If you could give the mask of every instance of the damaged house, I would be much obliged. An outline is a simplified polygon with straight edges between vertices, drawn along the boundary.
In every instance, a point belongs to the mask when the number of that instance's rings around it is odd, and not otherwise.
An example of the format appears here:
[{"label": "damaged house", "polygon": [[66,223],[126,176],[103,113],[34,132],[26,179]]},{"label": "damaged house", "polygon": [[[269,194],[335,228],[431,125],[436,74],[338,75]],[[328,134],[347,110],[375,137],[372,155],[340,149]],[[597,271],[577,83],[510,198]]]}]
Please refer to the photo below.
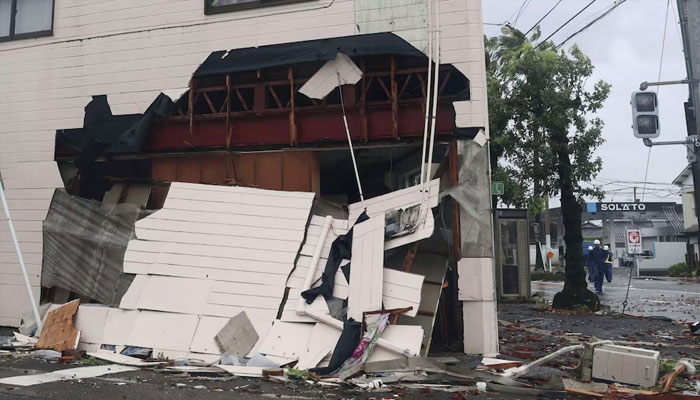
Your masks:
[{"label": "damaged house", "polygon": [[[81,348],[91,351],[137,345],[171,358],[218,359],[223,352],[242,356],[260,353],[279,365],[298,360],[299,368],[338,367],[343,363],[342,343],[374,328],[380,335],[372,360],[427,353],[432,346],[462,344],[465,353],[498,354],[493,257],[484,50],[480,0],[331,0],[221,1],[206,0],[91,2],[41,0],[27,10],[21,1],[11,1],[11,10],[0,9],[0,33],[0,173],[18,243],[15,247],[9,223],[0,225],[0,325],[17,327],[33,318],[27,286],[41,309],[79,298],[76,323]],[[29,283],[23,277],[16,248],[21,251]]]}]

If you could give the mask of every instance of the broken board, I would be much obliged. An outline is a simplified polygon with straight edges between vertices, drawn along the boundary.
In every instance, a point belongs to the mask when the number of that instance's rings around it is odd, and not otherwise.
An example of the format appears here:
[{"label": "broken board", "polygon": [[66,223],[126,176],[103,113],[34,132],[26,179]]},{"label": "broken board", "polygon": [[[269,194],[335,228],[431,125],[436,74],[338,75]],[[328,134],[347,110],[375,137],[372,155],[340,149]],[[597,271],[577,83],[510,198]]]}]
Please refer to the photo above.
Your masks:
[{"label": "broken board", "polygon": [[74,318],[78,310],[80,300],[75,300],[49,312],[40,337],[36,347],[38,349],[49,349],[61,352],[75,349],[77,345],[79,332],[74,326]]},{"label": "broken board", "polygon": [[216,342],[222,351],[234,356],[245,357],[258,341],[259,337],[247,314],[244,311],[231,318],[215,337]]},{"label": "broken board", "polygon": [[380,213],[364,222],[355,225],[353,233],[352,252],[350,280],[350,289],[348,301],[348,317],[358,321],[363,321],[363,312],[382,310],[384,247],[384,234],[385,218],[384,213]]}]

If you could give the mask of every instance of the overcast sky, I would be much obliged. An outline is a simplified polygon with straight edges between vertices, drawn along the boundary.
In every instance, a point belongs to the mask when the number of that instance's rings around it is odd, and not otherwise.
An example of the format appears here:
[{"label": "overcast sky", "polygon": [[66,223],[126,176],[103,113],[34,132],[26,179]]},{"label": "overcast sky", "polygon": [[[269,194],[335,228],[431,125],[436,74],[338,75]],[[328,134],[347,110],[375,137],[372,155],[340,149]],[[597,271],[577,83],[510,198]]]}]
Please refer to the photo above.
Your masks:
[{"label": "overcast sky", "polygon": [[[612,85],[610,96],[599,115],[605,122],[603,134],[606,141],[596,153],[603,158],[603,169],[595,183],[610,191],[606,200],[611,201],[632,200],[631,189],[625,188],[634,184],[608,184],[612,181],[643,182],[648,150],[632,133],[630,97],[642,81],[656,81],[659,74],[667,0],[628,0],[610,14],[570,41],[566,46],[576,43],[591,60],[595,67],[594,78],[604,80]],[[559,0],[531,0],[517,20],[514,16],[524,0],[483,0],[484,30],[487,36],[500,35],[500,27],[488,24],[508,21],[522,31],[526,31],[550,10]],[[682,103],[688,99],[688,86],[664,86],[659,89],[661,136],[658,140],[680,140],[687,134]],[[675,0],[671,1],[660,80],[684,79],[686,75]],[[652,148],[647,182],[670,183],[687,165],[685,148],[680,146],[661,146]],[[561,4],[541,23],[542,38],[547,37],[585,6],[590,0],[562,0]],[[558,44],[613,4],[616,0],[597,0],[594,4],[555,35],[551,39]],[[669,186],[649,185],[644,201],[678,201],[678,197],[669,193]],[[639,183],[638,198],[642,191]]]}]

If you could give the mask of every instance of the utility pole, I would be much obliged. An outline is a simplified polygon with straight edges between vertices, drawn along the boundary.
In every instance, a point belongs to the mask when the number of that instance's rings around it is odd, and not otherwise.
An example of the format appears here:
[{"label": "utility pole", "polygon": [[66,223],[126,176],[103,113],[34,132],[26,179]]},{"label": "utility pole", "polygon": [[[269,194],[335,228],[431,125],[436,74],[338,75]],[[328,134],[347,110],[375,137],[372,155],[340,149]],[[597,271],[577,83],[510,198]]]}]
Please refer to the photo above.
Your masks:
[{"label": "utility pole", "polygon": [[[689,83],[689,100],[692,110],[685,115],[693,117],[694,121],[688,124],[688,136],[697,135],[700,130],[700,87],[697,82],[700,77],[700,0],[677,0],[678,9],[687,71]],[[698,218],[698,241],[700,244],[700,165],[698,161],[700,158],[700,148],[697,146],[693,146],[691,167],[693,176],[694,194],[696,215]]]},{"label": "utility pole", "polygon": [[638,198],[637,197],[637,187],[635,187],[637,186],[633,187],[634,197],[634,201],[635,203],[639,202]]}]

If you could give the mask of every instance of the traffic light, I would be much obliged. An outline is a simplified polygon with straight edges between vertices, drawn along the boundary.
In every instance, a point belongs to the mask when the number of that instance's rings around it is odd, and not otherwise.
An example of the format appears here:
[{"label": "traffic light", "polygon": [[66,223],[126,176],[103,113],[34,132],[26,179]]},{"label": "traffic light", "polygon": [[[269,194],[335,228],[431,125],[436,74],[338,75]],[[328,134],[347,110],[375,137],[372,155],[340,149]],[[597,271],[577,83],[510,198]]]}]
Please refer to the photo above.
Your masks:
[{"label": "traffic light", "polygon": [[633,126],[634,136],[638,138],[649,139],[658,137],[660,135],[658,109],[658,100],[655,92],[638,91],[633,93],[631,101],[633,114]]}]

